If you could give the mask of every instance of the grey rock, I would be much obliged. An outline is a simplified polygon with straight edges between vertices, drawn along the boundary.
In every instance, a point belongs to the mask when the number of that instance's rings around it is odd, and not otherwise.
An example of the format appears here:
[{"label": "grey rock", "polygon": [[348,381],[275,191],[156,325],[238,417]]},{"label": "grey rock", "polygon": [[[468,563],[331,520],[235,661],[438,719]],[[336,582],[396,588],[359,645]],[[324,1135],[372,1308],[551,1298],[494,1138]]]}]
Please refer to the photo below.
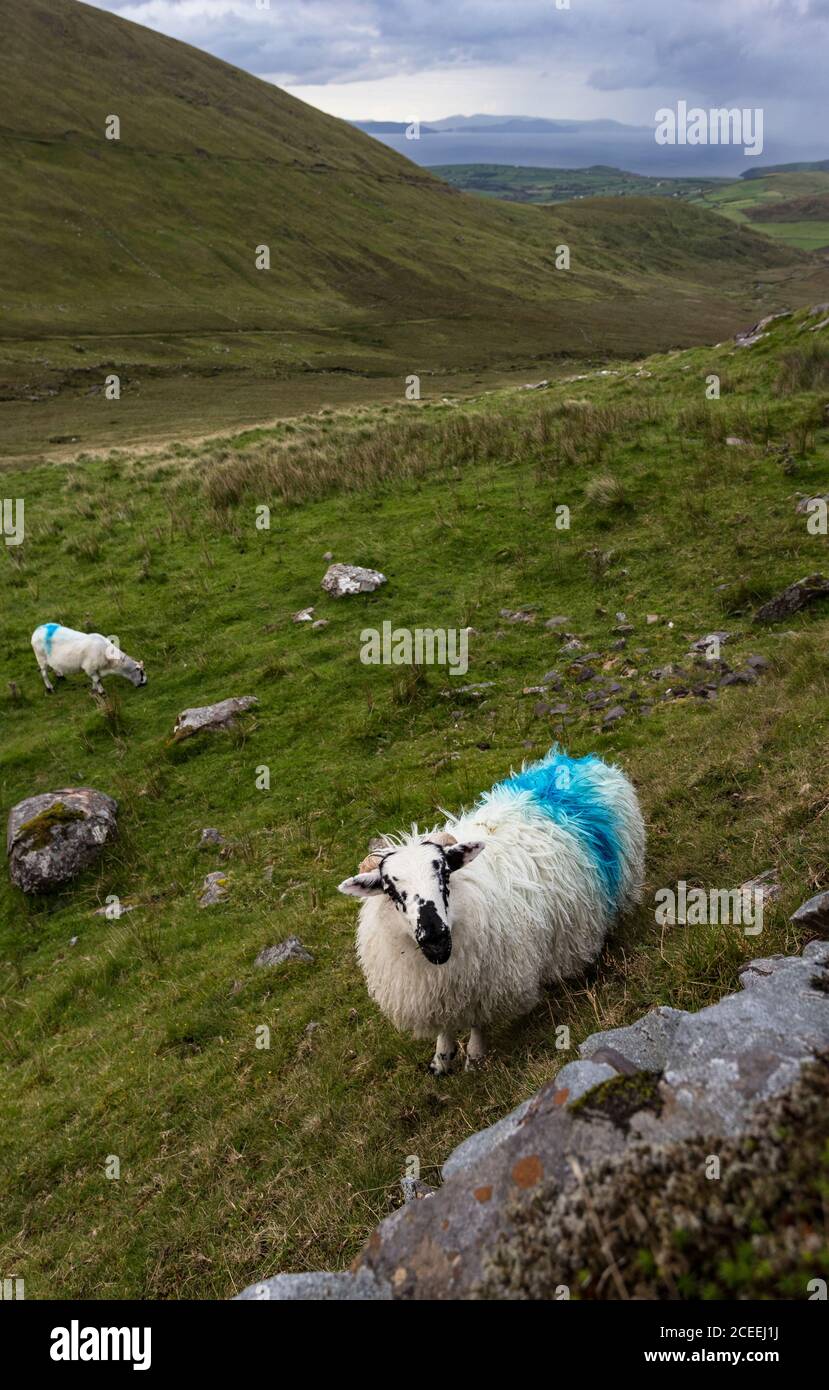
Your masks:
[{"label": "grey rock", "polygon": [[118,803],[106,794],[90,788],[65,788],[57,791],[39,794],[25,799],[14,806],[9,814],[7,832],[7,850],[10,876],[13,883],[26,893],[41,893],[53,890],[70,881],[97,861],[106,845],[117,833]]},{"label": "grey rock", "polygon": [[626,712],[623,706],[615,705],[604,714],[602,721],[602,726],[609,726],[623,718]]},{"label": "grey rock", "polygon": [[724,631],[716,631],[707,634],[694,641],[691,645],[690,651],[705,653],[712,644],[716,644],[723,645],[733,639],[731,633]]},{"label": "grey rock", "polygon": [[754,621],[758,623],[771,623],[787,618],[818,599],[829,597],[829,579],[820,574],[813,574],[795,582],[761,607],[755,615]]},{"label": "grey rock", "polygon": [[[797,909],[790,919],[795,924],[815,930],[829,931],[829,891],[824,891],[810,898]],[[809,948],[804,949],[804,956]],[[816,945],[820,943],[811,943]]]},{"label": "grey rock", "polygon": [[292,616],[292,622],[296,624],[298,623],[313,622],[315,609],[312,605],[296,612]]},{"label": "grey rock", "polygon": [[202,887],[202,893],[198,904],[200,908],[206,908],[217,904],[226,899],[227,895],[227,877],[222,871],[215,871],[206,875]]},{"label": "grey rock", "polygon": [[404,1203],[420,1200],[425,1200],[431,1197],[438,1189],[416,1178],[406,1176],[401,1179],[400,1185]]},{"label": "grey rock", "polygon": [[748,894],[761,894],[763,906],[775,902],[780,898],[782,891],[777,870],[776,868],[771,868],[740,885],[738,892]]},{"label": "grey rock", "polygon": [[284,941],[276,945],[262,949],[256,958],[254,964],[260,967],[279,965],[294,960],[312,963],[315,958],[307,950],[296,936],[291,936]]},{"label": "grey rock", "polygon": [[386,576],[375,570],[349,564],[333,563],[329,567],[321,582],[321,586],[333,597],[337,598],[356,594],[373,592],[387,581]]},{"label": "grey rock", "polygon": [[545,627],[549,629],[553,629],[565,626],[569,623],[570,619],[569,617],[560,615],[554,615],[545,621]]},{"label": "grey rock", "polygon": [[632,1025],[591,1035],[578,1049],[582,1058],[589,1058],[602,1049],[611,1048],[617,1050],[642,1070],[663,1070],[674,1037],[680,1023],[687,1015],[682,1011],[666,1006],[660,1006],[645,1015]]},{"label": "grey rock", "polygon": [[180,741],[204,730],[229,730],[235,726],[237,716],[259,703],[257,698],[252,696],[230,698],[208,706],[187,708],[178,715],[173,732],[174,741]]},{"label": "grey rock", "polygon": [[571,1104],[603,1082],[612,1079],[618,1074],[615,1068],[605,1063],[596,1063],[590,1060],[579,1060],[568,1063],[556,1076],[556,1085],[559,1091],[567,1091],[566,1104]]},{"label": "grey rock", "polygon": [[534,608],[523,608],[518,610],[500,609],[500,616],[511,623],[521,623],[530,624],[536,621],[537,614]]},{"label": "grey rock", "polygon": [[291,1274],[281,1274],[257,1284],[250,1285],[235,1297],[240,1301],[389,1301],[392,1296],[390,1287],[386,1281],[376,1278],[371,1271],[363,1269],[356,1272],[310,1272]]},{"label": "grey rock", "polygon": [[822,502],[829,505],[829,494],[816,494],[802,497],[797,501],[796,510],[796,514],[807,514],[817,509],[814,504]]},{"label": "grey rock", "polygon": [[458,1145],[450,1154],[442,1166],[442,1175],[445,1180],[453,1174],[473,1165],[497,1147],[516,1131],[533,1101],[527,1099],[506,1116],[487,1128],[472,1134]]},{"label": "grey rock", "polygon": [[206,850],[224,845],[225,841],[218,829],[214,828],[204,828],[201,830],[198,848],[202,850]]}]

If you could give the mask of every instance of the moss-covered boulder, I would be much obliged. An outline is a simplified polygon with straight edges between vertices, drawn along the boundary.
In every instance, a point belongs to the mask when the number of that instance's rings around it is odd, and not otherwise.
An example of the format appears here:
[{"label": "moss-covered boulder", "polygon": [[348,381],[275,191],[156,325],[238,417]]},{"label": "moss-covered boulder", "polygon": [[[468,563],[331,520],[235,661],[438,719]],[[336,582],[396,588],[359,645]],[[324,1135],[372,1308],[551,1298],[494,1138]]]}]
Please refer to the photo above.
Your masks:
[{"label": "moss-covered boulder", "polygon": [[107,842],[117,834],[117,802],[105,794],[90,788],[68,788],[27,798],[12,808],[8,818],[7,849],[11,880],[23,891],[29,893],[49,892],[72,880],[98,859]]}]

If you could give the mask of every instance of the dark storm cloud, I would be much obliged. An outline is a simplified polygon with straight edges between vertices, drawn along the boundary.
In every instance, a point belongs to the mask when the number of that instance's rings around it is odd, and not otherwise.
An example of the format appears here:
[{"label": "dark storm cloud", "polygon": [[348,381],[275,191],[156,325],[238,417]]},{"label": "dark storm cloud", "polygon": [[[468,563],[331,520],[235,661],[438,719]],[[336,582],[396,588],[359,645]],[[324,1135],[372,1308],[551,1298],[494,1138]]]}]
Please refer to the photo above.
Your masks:
[{"label": "dark storm cloud", "polygon": [[287,86],[374,79],[450,67],[541,67],[601,92],[627,90],[686,96],[712,103],[742,100],[756,103],[775,98],[817,103],[823,97],[829,32],[829,0],[594,0],[570,0],[570,9],[558,10],[555,0],[270,0],[270,8],[260,8],[255,0],[94,0],[101,7],[184,40],[255,73],[266,74]]}]

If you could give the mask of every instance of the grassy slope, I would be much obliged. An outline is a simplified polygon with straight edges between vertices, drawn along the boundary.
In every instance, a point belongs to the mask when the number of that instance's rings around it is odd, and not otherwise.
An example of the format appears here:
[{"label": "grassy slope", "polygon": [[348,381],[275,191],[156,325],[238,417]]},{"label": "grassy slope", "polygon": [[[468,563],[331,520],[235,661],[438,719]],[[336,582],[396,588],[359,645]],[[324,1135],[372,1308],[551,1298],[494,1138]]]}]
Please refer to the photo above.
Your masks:
[{"label": "grassy slope", "polygon": [[[6,195],[0,215],[0,377],[3,381],[0,432],[8,454],[31,452],[64,441],[125,443],[183,425],[192,434],[342,399],[363,397],[366,378],[388,397],[407,373],[470,374],[565,354],[654,350],[724,335],[772,300],[809,301],[822,294],[810,262],[686,206],[629,200],[621,256],[608,258],[606,205],[600,199],[578,214],[467,198],[363,133],[210,56],[75,0],[0,0],[4,34],[3,85],[8,107],[0,133],[0,163]],[[126,384],[118,412],[99,408],[101,382],[115,370]],[[670,256],[670,272],[640,252],[657,241]],[[572,270],[555,272],[555,246],[572,245]],[[121,119],[121,141],[104,139],[104,119],[113,112]],[[270,246],[271,270],[256,270],[255,247]]]},{"label": "grassy slope", "polygon": [[[553,1073],[595,1028],[625,1023],[658,1002],[695,1009],[735,986],[741,961],[799,945],[786,917],[809,891],[825,886],[829,775],[825,754],[829,615],[823,606],[773,630],[751,631],[752,606],[796,576],[829,567],[829,541],[809,534],[793,507],[796,492],[829,491],[826,348],[815,364],[815,390],[776,391],[780,358],[817,344],[798,319],[779,321],[755,349],[693,349],[599,376],[536,393],[503,393],[455,407],[435,403],[317,416],[229,440],[220,447],[37,466],[4,477],[4,495],[26,497],[28,536],[20,551],[0,546],[0,804],[67,783],[96,785],[120,799],[122,836],[97,871],[49,902],[27,902],[1,880],[0,1268],[27,1279],[27,1296],[224,1296],[263,1273],[347,1264],[374,1221],[394,1205],[406,1155],[419,1154],[425,1178],[460,1138],[503,1114]],[[611,942],[594,976],[551,991],[533,1016],[499,1031],[486,1070],[437,1082],[424,1071],[429,1046],[396,1035],[367,999],[353,955],[354,905],[334,891],[376,834],[462,803],[554,739],[619,760],[637,781],[651,830],[645,905]],[[119,684],[102,708],[74,681],[43,697],[27,636],[46,617],[118,634],[150,671],[145,691]],[[758,940],[728,928],[655,928],[651,894],[676,880],[730,888],[776,863],[784,889]],[[666,687],[647,672],[685,653],[689,639],[720,625],[737,634],[726,656],[766,653],[773,666],[758,687],[724,690],[717,702],[657,703],[646,717],[635,712]],[[395,625],[474,625],[468,678],[361,665],[359,632],[388,618]],[[602,657],[600,676],[623,684],[630,714],[612,733],[599,732],[542,619],[556,612]],[[261,704],[239,733],[171,747],[168,732],[184,706],[250,692]],[[326,552],[382,568],[390,582],[377,595],[334,603],[318,588]],[[564,671],[573,724],[538,717],[524,689],[553,667]],[[258,950],[296,932],[316,959],[263,973],[252,966]],[[229,901],[208,911],[196,907],[202,875],[222,866],[229,873]],[[201,827],[217,825],[235,847],[227,861],[195,849]],[[91,914],[110,892],[138,903],[117,923]],[[441,691],[468,680],[495,682],[481,703]],[[624,654],[611,651],[616,609],[636,624]],[[289,616],[310,601],[330,625],[316,634]],[[508,624],[497,615],[522,603],[540,606],[536,624]],[[254,530],[254,505],[273,505],[271,531]],[[720,372],[724,399],[705,402],[705,377]],[[556,1024],[571,1026],[571,1050],[555,1052]],[[555,530],[555,506],[572,507],[571,530]],[[103,1176],[109,1154],[121,1156],[121,1181]],[[271,766],[271,791],[255,790],[260,765]],[[271,1027],[271,1050],[256,1049],[259,1025]]]}]

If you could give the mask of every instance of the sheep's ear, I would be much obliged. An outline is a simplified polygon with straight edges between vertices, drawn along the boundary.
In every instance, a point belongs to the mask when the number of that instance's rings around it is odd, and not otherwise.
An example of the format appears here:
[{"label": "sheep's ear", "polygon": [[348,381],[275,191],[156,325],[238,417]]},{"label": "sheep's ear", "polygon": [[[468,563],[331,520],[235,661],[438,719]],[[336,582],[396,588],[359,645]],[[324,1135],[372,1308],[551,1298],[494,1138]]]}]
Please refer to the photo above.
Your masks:
[{"label": "sheep's ear", "polygon": [[445,853],[446,860],[450,873],[455,871],[472,862],[485,848],[485,842],[478,841],[474,842],[457,843],[446,848]]},{"label": "sheep's ear", "polygon": [[361,897],[369,897],[383,892],[381,875],[376,869],[368,872],[359,874],[345,880],[338,885],[338,891],[350,896]]}]

